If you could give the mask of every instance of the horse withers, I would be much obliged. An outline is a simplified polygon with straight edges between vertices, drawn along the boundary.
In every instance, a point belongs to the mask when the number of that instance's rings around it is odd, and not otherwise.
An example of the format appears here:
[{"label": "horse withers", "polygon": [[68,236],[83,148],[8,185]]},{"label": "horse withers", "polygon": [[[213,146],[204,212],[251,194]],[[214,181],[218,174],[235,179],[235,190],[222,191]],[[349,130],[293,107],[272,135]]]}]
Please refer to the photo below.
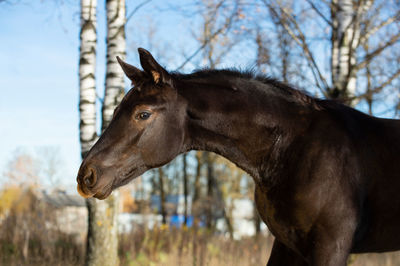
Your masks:
[{"label": "horse withers", "polygon": [[297,265],[332,266],[345,265],[350,253],[394,251],[400,249],[400,123],[396,120],[375,118],[333,101],[316,99],[277,81],[251,73],[232,70],[202,70],[190,74],[170,73],[157,63],[148,51],[139,48],[140,61],[143,71],[117,58],[123,70],[133,86],[116,109],[112,121],[82,162],[77,179],[79,193],[85,197],[107,198],[114,189],[127,183],[147,170],[167,164],[179,154],[192,150],[212,151],[229,159],[252,176],[256,185],[255,200],[259,214],[275,237],[274,243],[268,265]]}]

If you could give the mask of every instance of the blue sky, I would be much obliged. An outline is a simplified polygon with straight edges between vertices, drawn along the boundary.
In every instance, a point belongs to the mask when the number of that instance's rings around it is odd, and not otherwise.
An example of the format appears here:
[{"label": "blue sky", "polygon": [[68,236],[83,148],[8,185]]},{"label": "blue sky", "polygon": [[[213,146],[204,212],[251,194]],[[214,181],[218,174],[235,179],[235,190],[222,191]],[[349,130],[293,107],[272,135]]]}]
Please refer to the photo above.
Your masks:
[{"label": "blue sky", "polygon": [[67,171],[62,174],[63,178],[71,179],[79,164],[78,114],[77,110],[78,98],[77,60],[78,54],[79,7],[75,5],[67,5],[59,8],[56,4],[45,4],[33,0],[31,4],[20,3],[15,5],[1,4],[0,11],[1,38],[0,47],[0,119],[2,126],[0,133],[0,174],[2,174],[15,149],[22,148],[31,151],[44,146],[50,146],[59,147],[65,165],[61,168]]},{"label": "blue sky", "polygon": [[[0,3],[0,34],[1,38],[0,47],[0,119],[2,126],[0,132],[0,176],[3,174],[16,149],[22,149],[34,154],[36,150],[47,146],[60,148],[62,163],[60,176],[63,182],[71,187],[75,185],[75,176],[80,163],[78,96],[79,22],[79,1],[20,1],[15,4]],[[149,47],[149,41],[145,34],[139,35],[151,25],[157,25],[157,32],[168,32],[163,39],[167,43],[184,37],[186,45],[190,41],[186,31],[183,35],[184,29],[188,27],[181,21],[189,18],[179,18],[181,23],[177,22],[177,16],[170,13],[175,11],[165,2],[155,1],[142,8],[129,22],[127,26],[128,50],[128,60],[134,64],[138,64],[136,46]],[[99,95],[103,95],[105,46],[105,22],[104,1],[98,1],[98,27],[97,84]],[[162,16],[152,16],[155,4],[160,9],[165,9]],[[127,13],[137,5],[138,1],[127,1]],[[176,66],[184,60],[177,60]],[[173,26],[174,32],[168,31]]]}]

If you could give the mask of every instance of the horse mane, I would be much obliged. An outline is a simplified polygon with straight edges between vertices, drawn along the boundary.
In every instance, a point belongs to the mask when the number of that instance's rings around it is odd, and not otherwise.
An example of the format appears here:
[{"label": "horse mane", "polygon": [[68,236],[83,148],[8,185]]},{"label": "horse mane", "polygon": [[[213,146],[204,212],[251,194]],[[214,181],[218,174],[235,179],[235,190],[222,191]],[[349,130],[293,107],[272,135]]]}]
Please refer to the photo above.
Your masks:
[{"label": "horse mane", "polygon": [[204,69],[196,70],[189,74],[184,74],[176,72],[170,74],[177,80],[196,81],[206,80],[211,82],[222,87],[226,87],[227,83],[225,78],[238,78],[257,81],[263,84],[269,85],[268,87],[264,86],[261,88],[273,88],[277,91],[281,93],[286,97],[300,104],[310,106],[315,109],[319,110],[323,107],[318,103],[321,101],[309,95],[306,91],[294,88],[287,84],[269,76],[264,74],[259,73],[252,69],[242,70],[234,68],[224,69],[210,69],[206,68]]}]

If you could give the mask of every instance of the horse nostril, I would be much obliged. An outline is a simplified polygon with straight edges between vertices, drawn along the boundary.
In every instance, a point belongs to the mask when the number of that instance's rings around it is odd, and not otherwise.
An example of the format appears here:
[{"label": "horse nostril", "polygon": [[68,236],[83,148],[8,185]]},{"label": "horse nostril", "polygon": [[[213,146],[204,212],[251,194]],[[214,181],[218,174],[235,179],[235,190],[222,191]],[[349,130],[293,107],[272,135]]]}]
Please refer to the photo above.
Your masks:
[{"label": "horse nostril", "polygon": [[97,180],[96,175],[93,169],[91,168],[90,167],[87,173],[83,178],[83,181],[87,188],[88,187],[93,187],[95,185],[96,181]]}]

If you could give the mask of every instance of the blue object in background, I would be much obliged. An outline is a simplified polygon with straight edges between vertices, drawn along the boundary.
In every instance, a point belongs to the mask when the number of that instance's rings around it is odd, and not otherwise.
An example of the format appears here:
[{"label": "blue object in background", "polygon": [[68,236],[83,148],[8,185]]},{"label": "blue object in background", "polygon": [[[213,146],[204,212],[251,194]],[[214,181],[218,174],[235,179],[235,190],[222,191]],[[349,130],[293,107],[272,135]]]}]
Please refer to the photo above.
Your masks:
[{"label": "blue object in background", "polygon": [[[178,228],[180,228],[184,223],[185,218],[184,215],[172,215],[170,218],[170,226],[174,226]],[[188,227],[192,227],[193,225],[193,220],[194,220],[193,216],[188,216],[187,218],[187,222],[186,226]]]}]

